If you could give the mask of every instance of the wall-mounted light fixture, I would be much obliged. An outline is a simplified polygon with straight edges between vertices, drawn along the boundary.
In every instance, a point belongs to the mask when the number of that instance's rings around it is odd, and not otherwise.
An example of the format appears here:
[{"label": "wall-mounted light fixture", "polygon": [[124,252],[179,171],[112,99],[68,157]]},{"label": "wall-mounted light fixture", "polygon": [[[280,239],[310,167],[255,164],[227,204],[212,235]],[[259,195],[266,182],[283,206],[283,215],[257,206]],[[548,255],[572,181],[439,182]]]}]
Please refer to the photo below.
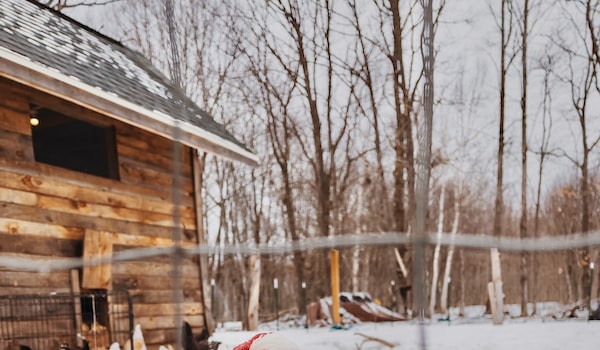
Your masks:
[{"label": "wall-mounted light fixture", "polygon": [[41,108],[37,106],[32,104],[31,106],[30,104],[30,114],[29,112],[30,120],[30,125],[34,127],[38,126],[40,123],[40,121],[38,117],[38,110]]},{"label": "wall-mounted light fixture", "polygon": [[34,127],[38,126],[40,122],[38,118],[34,116],[31,116],[30,118],[30,122],[31,126],[35,126]]}]

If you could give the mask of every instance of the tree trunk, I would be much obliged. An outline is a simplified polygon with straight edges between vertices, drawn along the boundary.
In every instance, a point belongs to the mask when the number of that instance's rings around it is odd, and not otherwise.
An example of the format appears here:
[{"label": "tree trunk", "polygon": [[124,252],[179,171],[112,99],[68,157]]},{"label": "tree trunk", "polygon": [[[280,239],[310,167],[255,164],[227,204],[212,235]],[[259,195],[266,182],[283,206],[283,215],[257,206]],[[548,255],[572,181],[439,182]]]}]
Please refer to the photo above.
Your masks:
[{"label": "tree trunk", "polygon": [[[502,234],[502,224],[504,212],[503,193],[503,161],[505,141],[504,141],[505,107],[505,95],[507,70],[505,61],[507,41],[505,32],[506,30],[505,16],[506,10],[506,0],[502,0],[501,5],[501,25],[500,30],[501,34],[500,85],[499,108],[499,129],[498,142],[497,165],[497,178],[493,234],[496,238]],[[497,304],[494,310],[493,319],[494,324],[503,324],[503,300],[501,270],[498,251],[493,249],[490,251],[492,264],[492,282],[494,286],[493,290],[495,294]]]},{"label": "tree trunk", "polygon": [[432,318],[435,312],[435,309],[437,293],[437,284],[439,273],[439,260],[441,241],[443,229],[444,215],[445,186],[442,186],[440,196],[438,224],[437,241],[434,252],[433,259],[431,290],[431,293],[429,307],[429,314]]},{"label": "tree trunk", "polygon": [[[447,305],[447,299],[450,292],[449,289],[451,269],[454,252],[455,249],[453,245],[450,245],[448,251],[446,259],[443,281],[441,296],[441,311],[443,314],[447,312],[447,309],[451,307],[451,305]],[[460,190],[455,199],[454,216],[452,230],[451,232],[453,241],[458,231],[460,216]]]},{"label": "tree trunk", "polygon": [[464,317],[465,315],[465,283],[466,285],[465,276],[465,268],[464,249],[461,248],[459,251],[459,265],[460,287],[459,310],[459,316]]},{"label": "tree trunk", "polygon": [[[544,80],[543,87],[544,91],[543,102],[543,123],[542,140],[539,151],[540,157],[538,168],[538,177],[536,193],[535,213],[534,222],[534,230],[533,234],[534,238],[538,238],[540,229],[541,194],[544,164],[546,157],[549,153],[547,149],[550,133],[548,129],[547,120],[551,118],[552,99],[549,80],[550,79],[551,71],[550,59],[549,59],[543,63],[542,67],[544,71]],[[532,288],[533,308],[533,315],[537,314],[537,304],[538,298],[537,294],[538,266],[538,254],[531,254],[531,261]]]},{"label": "tree trunk", "polygon": [[[416,172],[417,178],[415,189],[416,199],[415,222],[415,231],[416,241],[414,245],[413,266],[413,293],[420,319],[424,317],[426,301],[426,295],[424,286],[425,268],[425,223],[427,214],[431,169],[432,126],[434,95],[434,27],[432,15],[432,0],[424,0],[422,4],[423,8],[423,26],[421,48],[423,59],[424,73],[423,96],[424,116],[419,135],[419,147]],[[425,338],[420,339],[424,347]]]},{"label": "tree trunk", "polygon": [[401,16],[398,1],[390,1],[390,9],[392,14],[393,32],[393,52],[392,56],[394,100],[396,120],[396,125],[394,147],[395,152],[394,179],[393,204],[394,222],[394,229],[399,232],[406,232],[406,214],[405,191],[406,185],[404,177],[407,162],[405,145],[406,141],[405,136],[406,123],[411,120],[409,115],[407,119],[409,105],[403,104],[406,100],[408,93],[406,90],[403,59]]},{"label": "tree trunk", "polygon": [[259,321],[259,298],[260,292],[261,270],[261,260],[260,255],[252,255],[249,260],[250,278],[249,298],[247,314],[248,316],[248,331],[255,331],[258,329]]},{"label": "tree trunk", "polygon": [[504,297],[503,290],[503,285],[501,274],[500,256],[499,251],[495,248],[491,249],[492,274],[493,278],[489,285],[490,302],[492,310],[492,319],[494,324],[499,325],[503,323],[504,315],[504,305],[503,301]]},{"label": "tree trunk", "polygon": [[[521,105],[522,113],[521,154],[522,166],[521,187],[521,216],[519,230],[520,228],[520,238],[523,239],[527,237],[527,148],[527,82],[527,46],[528,24],[528,0],[524,0],[522,38],[522,88]],[[528,273],[527,271],[528,253],[523,251],[520,258],[520,270],[521,274],[520,278],[521,290],[521,316],[525,318],[528,314],[527,304],[528,306]]]}]

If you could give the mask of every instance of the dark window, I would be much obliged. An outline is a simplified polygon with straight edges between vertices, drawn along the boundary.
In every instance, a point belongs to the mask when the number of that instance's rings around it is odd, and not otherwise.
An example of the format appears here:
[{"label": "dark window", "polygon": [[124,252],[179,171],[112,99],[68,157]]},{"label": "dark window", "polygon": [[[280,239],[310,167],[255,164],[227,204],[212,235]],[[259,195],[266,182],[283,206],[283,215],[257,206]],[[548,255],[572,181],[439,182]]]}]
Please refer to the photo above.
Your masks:
[{"label": "dark window", "polygon": [[48,109],[32,106],[31,120],[34,155],[36,161],[107,178],[118,179],[118,168],[115,137],[114,128],[94,125],[84,121],[72,118]]}]

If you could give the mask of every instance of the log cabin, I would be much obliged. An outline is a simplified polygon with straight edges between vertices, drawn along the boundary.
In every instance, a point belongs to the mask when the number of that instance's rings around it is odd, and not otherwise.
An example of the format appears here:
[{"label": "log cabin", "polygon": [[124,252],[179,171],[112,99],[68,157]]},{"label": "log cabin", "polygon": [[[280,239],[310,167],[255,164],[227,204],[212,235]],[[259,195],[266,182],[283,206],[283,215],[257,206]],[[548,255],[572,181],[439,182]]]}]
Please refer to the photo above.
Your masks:
[{"label": "log cabin", "polygon": [[[211,327],[207,288],[206,264],[198,256],[181,256],[177,275],[172,272],[172,255],[111,261],[100,265],[84,262],[141,248],[169,247],[181,236],[181,244],[191,246],[203,243],[199,154],[206,152],[238,162],[255,165],[258,158],[221,125],[183,94],[142,55],[66,16],[32,0],[1,0],[0,8],[0,296],[125,290],[130,294],[134,323],[141,325],[148,349],[175,342],[178,314],[197,331]],[[44,268],[47,263],[66,259],[75,262],[75,268]],[[110,298],[94,301],[93,310],[109,310]],[[78,320],[77,327],[89,329],[89,320]],[[175,290],[173,275],[181,276]]]}]

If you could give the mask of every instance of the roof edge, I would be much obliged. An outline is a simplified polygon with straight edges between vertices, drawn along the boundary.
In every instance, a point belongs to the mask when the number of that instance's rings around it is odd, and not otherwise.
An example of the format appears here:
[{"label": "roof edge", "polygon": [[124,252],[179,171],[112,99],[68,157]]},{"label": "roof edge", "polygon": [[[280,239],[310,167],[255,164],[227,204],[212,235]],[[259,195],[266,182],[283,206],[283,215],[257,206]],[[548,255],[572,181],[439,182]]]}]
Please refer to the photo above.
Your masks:
[{"label": "roof edge", "polygon": [[[78,79],[49,68],[30,60],[26,57],[4,48],[0,47],[0,75],[6,78],[45,92],[98,112],[125,123],[141,128],[169,139],[178,141],[190,147],[214,154],[231,160],[240,161],[249,165],[256,166],[260,162],[257,155],[234,143],[224,139],[197,126],[179,120],[159,111],[151,111],[124,99],[112,93],[105,91],[82,82]],[[124,114],[132,117],[125,119]]]}]

